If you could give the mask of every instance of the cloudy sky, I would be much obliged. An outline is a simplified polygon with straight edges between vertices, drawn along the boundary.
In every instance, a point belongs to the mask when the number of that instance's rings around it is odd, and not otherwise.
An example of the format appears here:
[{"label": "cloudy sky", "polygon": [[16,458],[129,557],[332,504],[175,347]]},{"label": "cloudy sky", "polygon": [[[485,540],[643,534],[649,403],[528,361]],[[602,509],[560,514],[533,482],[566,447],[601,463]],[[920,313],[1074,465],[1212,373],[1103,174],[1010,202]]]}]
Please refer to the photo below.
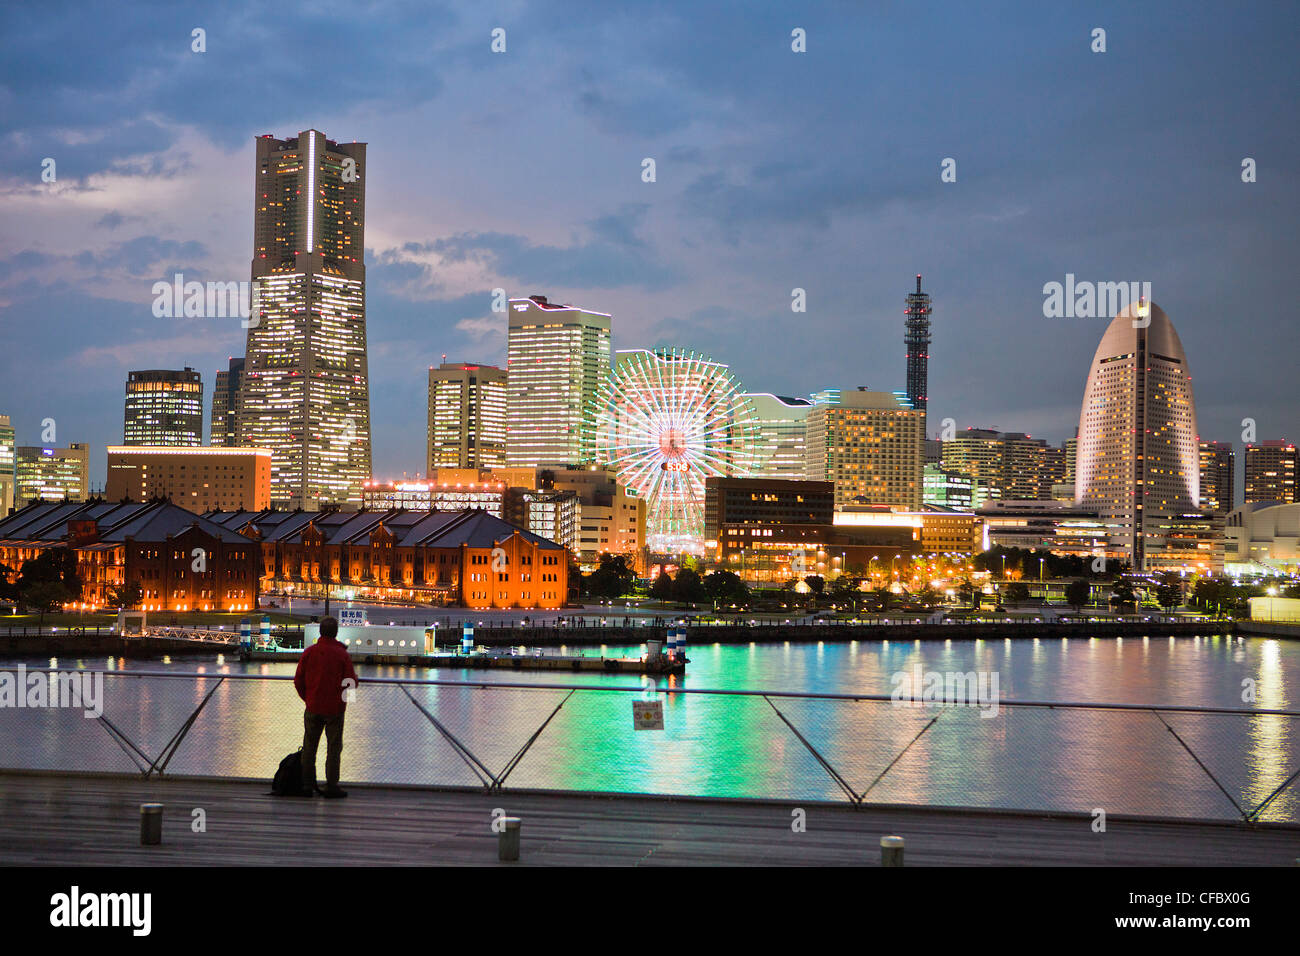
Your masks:
[{"label": "cloudy sky", "polygon": [[[934,299],[929,417],[1061,439],[1073,434],[1088,366],[1106,318],[1044,318],[1044,283],[1148,281],[1188,351],[1203,437],[1240,442],[1243,417],[1256,420],[1260,438],[1300,438],[1296,264],[1300,153],[1293,4],[858,2],[459,3],[133,3],[5,4],[0,19],[0,412],[12,415],[20,444],[39,443],[42,419],[55,418],[58,443],[90,442],[93,485],[104,481],[104,444],[121,441],[123,384],[128,369],[189,366],[202,370],[208,399],[216,371],[245,349],[238,320],[153,318],[151,285],[180,271],[189,279],[247,280],[252,248],[254,136],[317,128],[336,140],[368,142],[366,261],[375,475],[388,478],[423,468],[427,367],[442,359],[504,363],[505,317],[490,310],[495,287],[613,313],[615,348],[683,345],[730,364],[748,389],[800,396],[825,387],[904,387],[903,302],[919,271]],[[807,313],[791,312],[792,289],[806,289]],[[206,53],[192,52],[192,29],[206,31]],[[944,159],[955,159],[956,182],[940,181]],[[1243,159],[1255,160],[1257,182],[1242,182]],[[491,52],[496,27],[506,30],[506,52]],[[644,158],[655,159],[656,182],[642,182]],[[44,159],[55,159],[56,182],[41,181]],[[791,50],[795,28],[806,31],[806,53]],[[1105,29],[1105,52],[1092,52],[1096,27]]]}]

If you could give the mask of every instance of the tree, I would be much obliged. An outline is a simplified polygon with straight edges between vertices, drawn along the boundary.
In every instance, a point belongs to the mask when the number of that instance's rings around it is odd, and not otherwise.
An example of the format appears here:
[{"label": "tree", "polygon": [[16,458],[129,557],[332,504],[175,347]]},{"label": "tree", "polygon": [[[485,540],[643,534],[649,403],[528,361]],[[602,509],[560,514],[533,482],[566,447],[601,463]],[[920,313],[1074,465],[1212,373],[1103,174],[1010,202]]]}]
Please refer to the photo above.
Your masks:
[{"label": "tree", "polygon": [[894,598],[893,592],[887,587],[881,587],[876,589],[872,592],[873,610],[882,613],[887,612],[893,604]]},{"label": "tree", "polygon": [[36,558],[24,561],[17,582],[17,589],[20,595],[36,583],[53,582],[61,584],[67,593],[66,601],[79,601],[82,591],[82,584],[77,573],[76,555],[73,551],[62,547],[46,549]]},{"label": "tree", "polygon": [[623,555],[602,554],[598,568],[583,580],[588,593],[596,597],[614,599],[631,591],[635,577],[634,572],[628,566]]},{"label": "tree", "polygon": [[957,590],[963,604],[969,603],[971,607],[979,607],[979,591],[970,578],[965,578],[959,585]]},{"label": "tree", "polygon": [[129,582],[110,589],[108,593],[108,603],[127,610],[135,608],[142,600],[142,588],[139,582]]},{"label": "tree", "polygon": [[703,578],[703,588],[708,598],[714,602],[729,603],[741,603],[748,600],[750,596],[748,587],[738,575],[728,570],[715,570]]},{"label": "tree", "polygon": [[658,574],[651,585],[649,593],[652,598],[662,601],[672,600],[674,593],[674,584],[673,579],[661,564]]},{"label": "tree", "polygon": [[1008,585],[1005,590],[1005,599],[1013,605],[1017,605],[1021,604],[1029,598],[1029,589],[1027,585],[1022,582],[1017,581]]},{"label": "tree", "polygon": [[860,596],[859,586],[861,582],[842,573],[832,581],[830,587],[830,595],[838,601],[850,601],[856,610],[857,601]]},{"label": "tree", "polygon": [[10,580],[16,577],[15,570],[0,562],[0,600],[17,600],[19,592],[16,581]]},{"label": "tree", "polygon": [[916,593],[916,600],[923,606],[927,608],[933,607],[940,603],[941,598],[938,591],[928,584]]},{"label": "tree", "polygon": [[1090,600],[1091,586],[1086,579],[1075,579],[1066,586],[1065,597],[1067,603],[1077,611]]},{"label": "tree", "polygon": [[825,587],[825,579],[819,575],[808,575],[803,578],[804,583],[807,585],[814,595],[820,595],[823,591]]},{"label": "tree", "polygon": [[700,573],[692,568],[688,567],[682,567],[673,581],[673,598],[679,602],[695,603],[705,600],[707,596]]},{"label": "tree", "polygon": [[27,608],[39,612],[39,625],[42,629],[45,614],[54,611],[72,599],[71,591],[58,580],[47,580],[45,581],[35,581],[22,591],[20,602]]},{"label": "tree", "polygon": [[1169,610],[1179,606],[1183,603],[1182,584],[1179,575],[1173,572],[1165,572],[1162,576],[1156,590],[1157,601],[1162,608]]},{"label": "tree", "polygon": [[1111,603],[1121,607],[1131,607],[1136,605],[1136,594],[1130,578],[1126,575],[1117,578],[1111,589]]}]

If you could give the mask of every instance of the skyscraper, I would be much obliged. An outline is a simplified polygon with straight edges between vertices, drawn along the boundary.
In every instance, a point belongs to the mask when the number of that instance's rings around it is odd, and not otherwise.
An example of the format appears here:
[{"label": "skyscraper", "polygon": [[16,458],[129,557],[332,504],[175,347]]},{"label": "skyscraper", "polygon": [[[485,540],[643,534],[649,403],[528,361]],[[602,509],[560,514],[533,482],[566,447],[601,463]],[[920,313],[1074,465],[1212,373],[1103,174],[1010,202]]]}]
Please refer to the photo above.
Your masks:
[{"label": "skyscraper", "polygon": [[266,135],[256,139],[254,244],[252,274],[255,309],[249,320],[243,388],[240,397],[238,445],[272,450],[271,496],[274,503],[311,510],[326,504],[361,506],[362,484],[370,476],[371,450],[366,332],[364,243],[366,143],[336,143],[313,129],[283,141]]},{"label": "skyscraper", "polygon": [[510,299],[508,323],[507,460],[509,467],[527,467],[545,464],[589,463],[594,457],[595,417],[592,413],[597,397],[611,370],[611,316],[568,305],[551,305],[545,296],[534,295],[524,299]]},{"label": "skyscraper", "polygon": [[201,374],[187,367],[183,370],[145,370],[129,372],[125,388],[123,445],[196,446],[203,443],[203,402]]},{"label": "skyscraper", "polygon": [[869,504],[900,506],[908,510],[919,510],[923,499],[922,457],[926,415],[897,393],[871,391],[861,388],[841,391],[838,403],[816,405],[807,418],[807,480],[834,482],[836,509],[862,498]]},{"label": "skyscraper", "polygon": [[1244,502],[1272,502],[1293,503],[1297,501],[1297,473],[1300,469],[1296,444],[1280,440],[1268,440],[1260,442],[1247,444],[1245,450],[1244,487]]},{"label": "skyscraper", "polygon": [[16,505],[16,448],[15,431],[8,415],[0,415],[0,518]]},{"label": "skyscraper", "polygon": [[500,468],[506,465],[507,372],[494,366],[462,363],[443,363],[437,369],[430,367],[428,375],[427,474],[433,476],[438,468]]},{"label": "skyscraper", "polygon": [[1080,416],[1075,477],[1075,500],[1096,512],[1109,527],[1111,550],[1138,570],[1147,570],[1147,545],[1163,546],[1150,540],[1172,526],[1168,519],[1198,514],[1199,488],[1199,461],[1195,407],[1186,353],[1170,320],[1160,307],[1140,300],[1125,307],[1108,326],[1097,349],[1087,377]]},{"label": "skyscraper", "polygon": [[89,492],[88,469],[88,446],[84,443],[72,443],[66,448],[47,448],[39,446],[16,446],[16,505],[25,505],[35,501],[85,501]]},{"label": "skyscraper", "polygon": [[245,361],[243,357],[230,357],[228,369],[217,372],[212,398],[209,436],[209,445],[216,447],[233,447],[238,445],[238,416]]},{"label": "skyscraper", "polygon": [[753,477],[799,480],[804,479],[806,464],[806,420],[814,405],[810,400],[761,393],[749,393],[747,397],[755,409],[759,434],[755,450],[755,461],[751,471]]},{"label": "skyscraper", "polygon": [[1234,508],[1235,454],[1231,442],[1201,441],[1199,445],[1200,501],[1202,510],[1225,515]]},{"label": "skyscraper", "polygon": [[906,320],[905,344],[907,349],[907,396],[913,408],[925,412],[928,404],[928,351],[931,341],[931,311],[930,296],[921,292],[921,274],[916,275],[916,293],[907,295],[905,312]]}]

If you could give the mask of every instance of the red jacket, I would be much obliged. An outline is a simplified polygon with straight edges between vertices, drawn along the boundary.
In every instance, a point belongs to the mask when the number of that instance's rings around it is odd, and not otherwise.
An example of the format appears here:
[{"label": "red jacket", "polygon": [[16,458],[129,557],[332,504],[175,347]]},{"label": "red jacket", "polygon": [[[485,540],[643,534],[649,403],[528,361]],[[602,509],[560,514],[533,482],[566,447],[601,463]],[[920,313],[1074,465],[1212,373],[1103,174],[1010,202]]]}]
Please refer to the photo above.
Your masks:
[{"label": "red jacket", "polygon": [[[298,663],[294,679],[294,684],[308,711],[319,716],[331,716],[343,713],[345,709],[344,694],[347,687],[356,688],[358,681],[348,651],[337,639],[322,637],[314,644],[305,650]],[[352,682],[345,686],[344,680],[349,678]]]}]

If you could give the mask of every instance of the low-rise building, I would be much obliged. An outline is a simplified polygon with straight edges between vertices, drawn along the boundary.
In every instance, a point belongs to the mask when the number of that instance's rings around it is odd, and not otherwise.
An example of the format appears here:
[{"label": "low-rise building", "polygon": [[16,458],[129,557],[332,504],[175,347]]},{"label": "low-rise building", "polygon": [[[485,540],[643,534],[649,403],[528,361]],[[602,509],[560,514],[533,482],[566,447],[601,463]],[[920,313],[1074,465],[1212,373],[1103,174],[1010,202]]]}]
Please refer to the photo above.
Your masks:
[{"label": "low-rise building", "polygon": [[390,509],[358,512],[248,511],[214,512],[204,517],[260,543],[263,589],[317,598],[386,600],[483,608],[559,608],[568,598],[568,555],[565,547],[478,509],[451,511]]},{"label": "low-rise building", "polygon": [[169,502],[117,503],[96,500],[82,503],[52,502],[35,503],[0,521],[0,562],[17,573],[24,561],[37,558],[48,549],[69,549],[75,553],[82,592],[77,602],[91,608],[112,607],[115,588],[137,583],[141,589],[140,607],[148,611],[240,611],[256,609],[261,555],[256,544],[242,535]]},{"label": "low-rise building", "polygon": [[107,480],[104,497],[109,500],[148,501],[154,499],[167,499],[193,512],[242,509],[259,510],[270,506],[271,450],[231,447],[189,447],[124,445],[107,447]]}]

